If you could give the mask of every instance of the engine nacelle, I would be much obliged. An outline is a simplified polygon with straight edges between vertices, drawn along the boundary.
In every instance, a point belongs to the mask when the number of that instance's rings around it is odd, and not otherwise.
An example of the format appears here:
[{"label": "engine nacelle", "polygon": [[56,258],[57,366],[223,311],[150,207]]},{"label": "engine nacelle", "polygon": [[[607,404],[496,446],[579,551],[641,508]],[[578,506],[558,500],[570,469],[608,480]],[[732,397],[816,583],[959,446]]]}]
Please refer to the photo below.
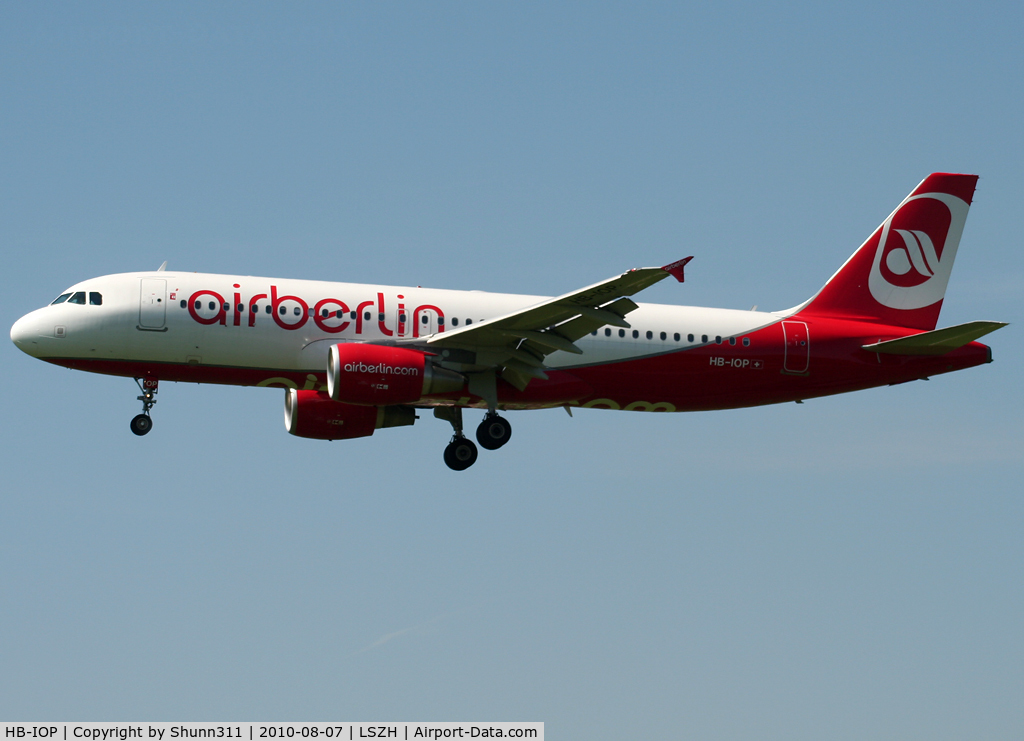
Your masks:
[{"label": "engine nacelle", "polygon": [[417,417],[414,407],[402,406],[379,407],[347,404],[334,401],[326,393],[310,390],[286,389],[285,408],[285,425],[289,433],[301,437],[328,440],[348,439],[373,435],[374,430],[386,427],[412,425]]},{"label": "engine nacelle", "polygon": [[327,372],[329,397],[335,401],[358,405],[389,405],[414,403],[426,396],[460,391],[467,380],[460,374],[434,365],[424,353],[413,349],[358,343],[343,343],[330,347]]}]

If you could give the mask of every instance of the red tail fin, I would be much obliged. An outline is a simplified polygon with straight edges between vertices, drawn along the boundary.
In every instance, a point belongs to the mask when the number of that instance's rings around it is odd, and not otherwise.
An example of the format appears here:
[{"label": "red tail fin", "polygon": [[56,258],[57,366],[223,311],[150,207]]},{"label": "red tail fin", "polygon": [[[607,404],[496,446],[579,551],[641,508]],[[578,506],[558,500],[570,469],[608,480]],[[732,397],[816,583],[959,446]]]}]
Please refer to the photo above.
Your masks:
[{"label": "red tail fin", "polygon": [[925,330],[935,329],[950,274],[978,177],[973,175],[935,173],[928,176],[897,208],[809,302],[799,313],[868,320],[903,327]]}]

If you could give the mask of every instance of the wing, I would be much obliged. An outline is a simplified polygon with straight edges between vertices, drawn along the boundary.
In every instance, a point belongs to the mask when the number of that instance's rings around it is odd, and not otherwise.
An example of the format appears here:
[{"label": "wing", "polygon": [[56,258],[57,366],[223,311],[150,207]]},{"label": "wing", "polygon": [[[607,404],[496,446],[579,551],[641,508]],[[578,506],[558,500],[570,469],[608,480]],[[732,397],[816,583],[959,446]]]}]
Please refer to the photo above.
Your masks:
[{"label": "wing", "polygon": [[583,354],[574,342],[602,326],[631,327],[624,317],[639,306],[629,297],[671,275],[682,283],[684,267],[693,257],[686,258],[660,268],[637,268],[610,279],[506,315],[497,317],[470,326],[431,335],[424,343],[429,350],[441,353],[443,349],[448,364],[457,365],[470,376],[470,391],[490,400],[494,398],[484,378],[474,379],[473,373],[490,374],[490,386],[493,386],[494,371],[519,390],[524,389],[532,378],[546,379],[544,358],[555,351]]}]

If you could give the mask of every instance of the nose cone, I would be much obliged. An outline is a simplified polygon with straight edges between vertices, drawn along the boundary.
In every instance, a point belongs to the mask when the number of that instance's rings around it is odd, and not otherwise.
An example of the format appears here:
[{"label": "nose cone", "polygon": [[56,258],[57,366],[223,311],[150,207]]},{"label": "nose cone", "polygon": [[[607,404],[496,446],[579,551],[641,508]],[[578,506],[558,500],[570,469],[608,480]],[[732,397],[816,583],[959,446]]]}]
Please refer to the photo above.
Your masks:
[{"label": "nose cone", "polygon": [[16,346],[24,352],[34,357],[38,357],[41,349],[42,329],[40,309],[26,315],[15,322],[11,329],[10,334],[11,339]]}]

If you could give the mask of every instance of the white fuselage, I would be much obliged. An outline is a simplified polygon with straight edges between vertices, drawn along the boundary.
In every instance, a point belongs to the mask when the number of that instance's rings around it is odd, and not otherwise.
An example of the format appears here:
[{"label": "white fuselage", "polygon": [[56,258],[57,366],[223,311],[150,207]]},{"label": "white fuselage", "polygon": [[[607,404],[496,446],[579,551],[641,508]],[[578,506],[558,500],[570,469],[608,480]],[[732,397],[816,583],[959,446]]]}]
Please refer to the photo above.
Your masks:
[{"label": "white fuselage", "polygon": [[[11,337],[20,348],[35,357],[144,362],[255,369],[274,371],[324,372],[329,346],[340,341],[403,343],[516,311],[546,300],[541,296],[193,273],[150,272],[108,275],[71,286],[64,294],[101,294],[102,305],[62,303],[44,307],[21,318],[12,329]],[[641,303],[628,317],[630,329],[607,327],[576,342],[584,355],[556,352],[545,360],[549,368],[566,368],[628,360],[705,345],[754,331],[779,320],[784,314]]]}]

